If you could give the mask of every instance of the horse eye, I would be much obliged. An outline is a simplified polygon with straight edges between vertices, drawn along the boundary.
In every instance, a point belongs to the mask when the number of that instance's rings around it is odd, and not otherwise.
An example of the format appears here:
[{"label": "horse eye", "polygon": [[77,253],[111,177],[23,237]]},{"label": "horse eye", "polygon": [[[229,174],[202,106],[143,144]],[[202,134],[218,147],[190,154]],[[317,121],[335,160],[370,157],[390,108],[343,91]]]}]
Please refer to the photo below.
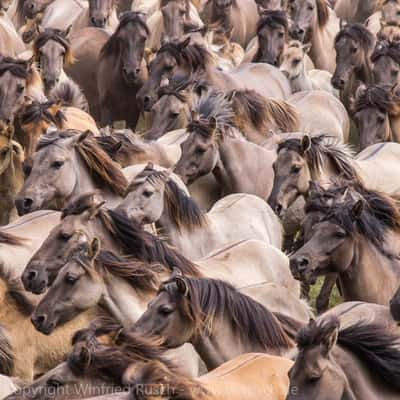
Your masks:
[{"label": "horse eye", "polygon": [[22,94],[24,90],[24,86],[22,85],[18,85],[16,88],[16,90],[18,94]]},{"label": "horse eye", "polygon": [[145,191],[144,190],[143,195],[148,198],[153,197],[151,196],[155,193],[150,191],[149,191]]},{"label": "horse eye", "polygon": [[308,8],[308,10],[313,11],[314,10],[314,6],[313,5],[309,5]]},{"label": "horse eye", "polygon": [[293,65],[297,65],[300,64],[301,60],[302,59],[297,59],[299,58],[293,60]]},{"label": "horse eye", "polygon": [[179,112],[170,112],[170,117],[172,118],[176,118],[179,114]]},{"label": "horse eye", "polygon": [[346,237],[346,234],[343,232],[335,232],[334,235],[336,238],[341,239]]},{"label": "horse eye", "polygon": [[64,232],[60,232],[59,234],[59,238],[64,241],[67,241],[73,236],[69,234]]},{"label": "horse eye", "polygon": [[320,380],[321,376],[312,376],[308,378],[308,382],[312,384],[314,384],[318,382]]},{"label": "horse eye", "polygon": [[48,380],[47,383],[48,386],[55,388],[59,387],[63,385],[63,382],[60,381],[56,379],[52,378]]},{"label": "horse eye", "polygon": [[206,151],[207,150],[201,147],[197,147],[199,148],[196,148],[196,154],[201,155],[203,155]]},{"label": "horse eye", "polygon": [[173,309],[171,307],[167,306],[161,306],[159,310],[160,314],[167,315],[171,314],[173,311]]},{"label": "horse eye", "polygon": [[381,116],[379,116],[377,117],[377,121],[379,124],[383,124],[385,122],[385,118]]},{"label": "horse eye", "polygon": [[50,166],[55,169],[59,169],[64,165],[64,161],[56,161]]},{"label": "horse eye", "polygon": [[356,48],[358,47],[352,47],[351,50],[352,53],[356,53],[358,49]]},{"label": "horse eye", "polygon": [[175,67],[172,65],[165,65],[165,70],[170,71]]},{"label": "horse eye", "polygon": [[76,283],[78,279],[79,278],[73,275],[67,274],[65,277],[65,282],[69,284],[70,285],[72,285]]},{"label": "horse eye", "polygon": [[32,167],[30,166],[23,166],[23,170],[25,177],[28,177],[30,174],[32,170]]},{"label": "horse eye", "polygon": [[283,32],[279,32],[278,35],[278,37],[282,38],[283,36],[284,38],[284,33]]},{"label": "horse eye", "polygon": [[398,71],[396,70],[392,70],[391,73],[392,76],[396,77],[398,75]]},{"label": "horse eye", "polygon": [[300,166],[293,166],[291,170],[291,173],[296,173],[300,172],[301,168]]}]

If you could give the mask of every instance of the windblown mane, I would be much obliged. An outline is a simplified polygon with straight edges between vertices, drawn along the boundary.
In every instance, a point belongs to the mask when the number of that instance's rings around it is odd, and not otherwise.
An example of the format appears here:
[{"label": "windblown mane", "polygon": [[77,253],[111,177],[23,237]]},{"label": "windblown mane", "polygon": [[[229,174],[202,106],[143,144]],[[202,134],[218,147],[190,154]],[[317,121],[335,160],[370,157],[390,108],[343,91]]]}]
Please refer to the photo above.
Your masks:
[{"label": "windblown mane", "polygon": [[12,347],[6,335],[5,329],[0,325],[0,374],[10,376],[13,374],[14,364],[14,356]]},{"label": "windblown mane", "polygon": [[367,87],[363,90],[359,91],[360,92],[357,96],[352,111],[356,113],[366,108],[376,108],[385,113],[390,113],[392,109],[392,97],[388,90],[380,86],[376,85],[372,85]]},{"label": "windblown mane", "polygon": [[53,116],[53,113],[49,111],[54,104],[53,102],[41,103],[37,101],[34,101],[30,104],[26,104],[21,110],[18,115],[18,121],[21,126],[42,121],[42,120],[48,123],[53,124],[60,129],[62,129],[66,120],[64,113],[59,109]]},{"label": "windblown mane", "polygon": [[[335,41],[335,45],[342,39],[347,37],[353,40],[358,42],[362,46],[365,51],[373,50],[374,42],[374,36],[363,24],[359,23],[354,23],[352,24],[348,24],[343,27],[336,36]],[[325,1],[321,0],[319,1]]]},{"label": "windblown mane", "polygon": [[[117,212],[112,210],[100,210],[99,217],[105,227],[123,246],[126,252],[126,255],[151,264],[160,264],[168,268],[172,271],[174,267],[178,268],[185,274],[193,276],[200,276],[200,272],[194,264],[159,238],[146,231],[135,221],[131,221],[124,216]],[[70,203],[67,208],[63,210],[61,218],[71,215],[79,215],[88,210],[93,209],[93,194],[87,194]]]},{"label": "windblown mane", "polygon": [[211,118],[215,118],[217,125],[217,130],[222,139],[225,135],[229,135],[235,127],[234,120],[235,115],[231,103],[225,95],[224,93],[211,90],[209,90],[199,98],[197,102],[193,106],[193,111],[197,114],[199,118],[191,121],[186,129],[190,132],[194,131],[197,133],[208,136],[209,122]]},{"label": "windblown mane", "polygon": [[[376,324],[371,324],[363,320],[344,329],[339,331],[337,344],[341,347],[349,351],[359,358],[368,368],[386,384],[400,392],[400,352],[399,347],[400,343],[398,335],[394,333],[388,333],[387,327]],[[339,320],[334,317],[327,320],[323,320],[312,323],[302,328],[299,332],[297,338],[297,343],[300,349],[302,349],[312,346],[318,346],[332,329],[339,328],[340,324]]]},{"label": "windblown mane", "polygon": [[71,49],[69,40],[66,37],[64,31],[57,29],[51,28],[47,28],[39,34],[35,41],[33,45],[33,50],[36,60],[39,61],[40,57],[40,50],[46,43],[50,41],[54,41],[62,46],[65,50],[64,61],[67,65],[72,64],[74,60]]},{"label": "windblown mane", "polygon": [[59,104],[64,107],[74,107],[82,110],[89,113],[89,105],[87,100],[83,92],[79,86],[73,81],[69,79],[56,85],[50,92],[48,96],[49,100],[55,103]]},{"label": "windblown mane", "polygon": [[102,48],[100,53],[99,60],[109,57],[115,57],[120,54],[123,43],[119,35],[121,30],[125,28],[129,23],[136,24],[142,27],[147,35],[147,36],[151,35],[149,29],[145,21],[143,13],[131,11],[132,12],[127,12],[122,15],[118,26],[116,30],[107,41]]},{"label": "windblown mane", "polygon": [[163,284],[159,291],[164,291],[174,298],[178,296],[179,306],[186,317],[194,323],[198,331],[206,330],[212,332],[214,323],[217,318],[225,318],[230,321],[232,329],[245,340],[250,340],[267,350],[279,348],[289,349],[294,344],[275,315],[259,303],[238,291],[228,283],[218,280],[181,277],[178,279],[184,279],[188,291],[186,296],[178,291],[175,277]]},{"label": "windblown mane", "polygon": [[0,244],[3,244],[15,246],[20,246],[24,244],[25,239],[22,238],[8,233],[4,231],[0,230]]},{"label": "windblown mane", "polygon": [[[191,231],[199,227],[205,226],[207,223],[207,217],[192,198],[188,196],[184,192],[173,180],[168,178],[165,171],[158,171],[153,168],[152,165],[147,165],[143,171],[135,177],[128,188],[128,192],[132,191],[136,188],[138,184],[143,184],[144,182],[148,182],[156,186],[161,184],[165,186],[164,206],[167,211],[169,216],[177,229],[179,230],[183,227]],[[166,184],[164,179],[168,179]]]},{"label": "windblown mane", "polygon": [[283,149],[294,151],[301,155],[305,158],[312,173],[316,173],[322,171],[326,165],[326,161],[330,161],[337,174],[348,180],[361,181],[360,177],[352,164],[352,157],[353,155],[349,147],[336,141],[332,137],[324,135],[310,137],[311,146],[304,154],[301,144],[301,139],[296,139],[294,138],[286,140],[279,144],[278,153]]},{"label": "windblown mane", "polygon": [[29,77],[29,69],[26,61],[20,60],[15,59],[11,57],[0,57],[0,76],[6,72],[7,71],[8,71],[13,75],[20,78],[24,79],[28,79]]},{"label": "windblown mane", "polygon": [[190,43],[185,46],[181,46],[182,42],[175,41],[171,41],[162,45],[157,54],[167,53],[176,59],[179,66],[181,66],[186,63],[190,69],[192,73],[206,70],[207,66],[214,63],[213,58],[211,54],[203,45],[196,43]]},{"label": "windblown mane", "polygon": [[297,130],[298,126],[298,114],[294,107],[288,103],[281,100],[271,99],[267,100],[253,90],[244,90],[231,92],[228,96],[233,96],[232,105],[235,116],[235,122],[237,127],[242,131],[244,131],[246,121],[251,122],[258,131],[268,135],[268,128],[274,122],[282,132],[293,132]]},{"label": "windblown mane", "polygon": [[400,65],[400,42],[396,41],[385,41],[387,40],[378,42],[376,46],[374,51],[371,56],[371,60],[374,64],[379,58],[384,56],[392,58],[396,63]]},{"label": "windblown mane", "polygon": [[[116,194],[120,196],[124,196],[128,183],[123,173],[117,164],[113,162],[109,156],[105,153],[97,143],[93,135],[89,135],[82,143],[78,144],[76,148],[79,154],[91,173],[96,183],[101,186],[105,185]],[[66,130],[53,133],[48,135],[42,136],[37,147],[37,152],[52,145],[58,144],[64,140],[79,134],[80,132],[73,130]]]},{"label": "windblown mane", "polygon": [[181,77],[173,77],[169,79],[169,83],[167,86],[163,86],[158,89],[158,97],[159,99],[164,96],[174,96],[183,103],[187,103],[187,96],[183,92],[191,86],[195,84],[195,82],[192,77],[187,78]]}]

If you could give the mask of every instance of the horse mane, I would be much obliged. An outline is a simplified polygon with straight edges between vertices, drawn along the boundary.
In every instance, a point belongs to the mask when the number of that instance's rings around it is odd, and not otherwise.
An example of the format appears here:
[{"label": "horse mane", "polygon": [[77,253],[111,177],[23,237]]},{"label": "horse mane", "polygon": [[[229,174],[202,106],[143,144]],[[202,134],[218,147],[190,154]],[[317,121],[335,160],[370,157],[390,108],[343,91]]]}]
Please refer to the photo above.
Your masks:
[{"label": "horse mane", "polygon": [[371,60],[374,64],[380,57],[386,56],[391,58],[398,64],[400,64],[400,42],[398,41],[389,41],[385,40],[377,43],[377,44],[374,51],[371,56]]},{"label": "horse mane", "polygon": [[[149,264],[127,257],[121,257],[112,252],[104,250],[101,250],[97,256],[94,263],[94,268],[102,274],[110,274],[125,280],[135,289],[147,291],[156,291],[159,285],[158,274],[165,271],[165,267],[158,264]],[[80,254],[76,259],[86,270],[90,271],[90,261],[87,255]]]},{"label": "horse mane", "polygon": [[194,119],[188,124],[187,129],[190,132],[195,132],[207,137],[209,129],[209,122],[212,117],[216,120],[218,134],[223,139],[224,136],[232,133],[232,129],[236,128],[234,121],[235,115],[231,103],[225,94],[221,92],[212,90],[209,90],[202,95],[195,103],[192,108],[195,114],[199,116],[199,119]]},{"label": "horse mane", "polygon": [[12,234],[10,234],[2,230],[0,230],[0,244],[3,244],[15,246],[21,246],[24,244],[25,240],[25,239]]},{"label": "horse mane", "polygon": [[39,51],[46,43],[50,41],[54,41],[62,46],[65,50],[64,61],[67,65],[74,63],[74,58],[72,54],[70,43],[66,36],[64,31],[59,29],[51,28],[47,28],[42,32],[40,33],[34,42],[33,47],[33,52],[36,60],[39,60],[40,56],[39,55]]},{"label": "horse mane", "polygon": [[174,267],[179,268],[185,275],[200,276],[199,268],[176,250],[159,238],[146,231],[135,221],[131,221],[121,214],[113,210],[108,210],[107,215],[111,220],[114,236],[118,240],[124,245],[129,255],[149,263],[158,263],[164,265],[172,271]]},{"label": "horse mane", "polygon": [[257,26],[257,31],[256,29],[257,34],[267,25],[273,28],[277,28],[282,26],[287,33],[288,29],[288,20],[286,11],[282,10],[266,10],[262,12],[262,13],[258,21]]},{"label": "horse mane", "polygon": [[55,103],[59,104],[64,107],[74,107],[82,110],[89,113],[89,107],[88,102],[81,88],[73,81],[69,79],[68,81],[61,82],[52,88],[48,96],[49,100]]},{"label": "horse mane", "polygon": [[329,20],[329,10],[328,5],[326,0],[315,0],[316,2],[317,11],[318,19],[318,24],[320,28],[322,28],[326,26]]},{"label": "horse mane", "polygon": [[283,132],[292,132],[297,130],[298,126],[298,114],[294,107],[282,100],[270,99],[267,100],[255,91],[246,89],[245,90],[233,91],[227,96],[233,96],[232,105],[235,116],[235,124],[242,132],[245,127],[245,121],[249,121],[253,124],[254,128],[263,133],[268,134],[267,130],[271,123],[275,122],[279,129]]},{"label": "horse mane", "polygon": [[316,173],[322,171],[325,165],[326,161],[330,161],[337,174],[339,174],[345,179],[349,180],[362,181],[352,163],[352,152],[349,146],[343,144],[329,136],[325,135],[321,135],[319,136],[314,136],[310,138],[311,144],[309,149],[305,152],[302,150],[301,139],[294,138],[288,139],[279,144],[278,149],[278,153],[283,149],[294,151],[303,156],[304,156],[312,173]]},{"label": "horse mane", "polygon": [[6,331],[4,327],[0,325],[0,374],[10,376],[13,374],[14,366],[14,356],[13,349],[7,336]]},{"label": "horse mane", "polygon": [[110,37],[104,45],[100,52],[99,60],[109,57],[114,57],[121,52],[121,39],[119,36],[120,31],[126,27],[129,23],[136,24],[142,27],[148,36],[150,35],[150,31],[148,27],[144,18],[144,14],[140,12],[129,11],[131,12],[126,12],[120,17],[120,21],[118,26],[114,33]]},{"label": "horse mane", "polygon": [[275,315],[262,305],[249,297],[241,293],[231,285],[223,281],[205,278],[201,279],[185,277],[178,277],[184,280],[187,288],[187,296],[178,291],[175,277],[162,285],[159,292],[165,291],[172,297],[180,296],[179,307],[186,317],[194,323],[197,331],[205,330],[211,333],[216,319],[225,318],[229,320],[233,331],[239,335],[245,340],[249,339],[267,350],[279,348],[289,349],[294,344]]},{"label": "horse mane", "polygon": [[165,186],[164,205],[169,216],[176,228],[180,231],[184,227],[190,231],[192,231],[199,227],[207,226],[207,216],[202,211],[194,200],[183,191],[176,183],[176,182],[165,175],[166,171],[158,171],[154,169],[152,165],[147,165],[141,173],[137,175],[128,188],[128,192],[132,191],[140,184],[146,181],[156,186],[165,182]]},{"label": "horse mane", "polygon": [[[359,23],[346,24],[341,30],[340,30],[336,36],[335,41],[335,45],[343,38],[347,37],[355,41],[359,42],[365,51],[373,50],[374,42],[374,36],[363,24]],[[318,0],[323,1],[325,0]]]},{"label": "horse mane", "polygon": [[186,46],[182,46],[183,42],[178,41],[174,40],[166,43],[162,45],[157,54],[167,53],[176,59],[177,63],[181,66],[182,64],[187,63],[192,73],[193,72],[204,71],[211,64],[213,64],[213,57],[209,51],[203,45],[196,43],[190,43]]},{"label": "horse mane", "polygon": [[359,90],[356,96],[355,102],[353,106],[353,112],[357,113],[358,112],[366,108],[376,108],[385,113],[390,113],[392,109],[392,97],[390,92],[386,89],[378,85],[371,85],[362,90]]},{"label": "horse mane", "polygon": [[11,57],[0,57],[0,76],[6,72],[8,71],[13,75],[20,78],[24,79],[28,79],[29,75],[29,70],[28,65],[26,61],[22,60],[15,59]]},{"label": "horse mane", "polygon": [[[396,391],[400,391],[400,362],[399,337],[394,333],[389,333],[386,327],[381,325],[370,323],[364,321],[360,321],[344,329],[339,331],[337,345],[349,351],[356,356],[362,361],[384,382],[392,387],[394,387]],[[332,317],[326,320],[315,321],[300,330],[297,337],[297,343],[300,349],[321,344],[328,333],[335,329],[339,329],[340,323],[338,317]]]},{"label": "horse mane", "polygon": [[48,123],[53,124],[58,128],[62,129],[66,120],[64,113],[59,109],[58,109],[54,115],[49,111],[55,104],[51,101],[45,103],[41,103],[38,101],[34,101],[31,103],[23,106],[21,110],[18,115],[18,121],[21,126],[33,123],[36,123],[42,120]]},{"label": "horse mane", "polygon": [[[120,196],[124,196],[128,183],[122,171],[119,167],[101,148],[97,143],[93,135],[89,135],[85,140],[77,145],[76,148],[79,154],[91,173],[95,182],[99,185],[105,185],[116,194]],[[37,147],[37,152],[51,145],[54,145],[61,141],[72,137],[79,134],[81,132],[71,129],[70,130],[60,131],[50,134],[42,136]]]},{"label": "horse mane", "polygon": [[88,329],[82,330],[75,333],[72,340],[73,348],[67,359],[68,366],[74,374],[79,376],[86,375],[122,386],[127,387],[123,381],[123,376],[125,371],[131,363],[138,362],[144,362],[159,361],[168,368],[175,369],[174,365],[164,355],[165,351],[154,339],[142,337],[132,332],[128,332],[119,324],[108,318],[100,318],[91,323]]}]

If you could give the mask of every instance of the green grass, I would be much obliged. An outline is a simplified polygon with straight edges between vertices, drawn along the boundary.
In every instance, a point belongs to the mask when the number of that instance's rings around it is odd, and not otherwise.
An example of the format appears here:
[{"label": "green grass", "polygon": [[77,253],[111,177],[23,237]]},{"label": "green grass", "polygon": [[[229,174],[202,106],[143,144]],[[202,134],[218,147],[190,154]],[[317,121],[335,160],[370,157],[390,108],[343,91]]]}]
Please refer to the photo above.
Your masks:
[{"label": "green grass", "polygon": [[[320,277],[315,285],[312,286],[310,292],[310,305],[311,305],[314,312],[316,311],[316,299],[318,296],[320,292],[323,282],[324,277]],[[329,308],[331,308],[343,302],[343,301],[336,286],[335,286],[330,298],[330,301]]]}]

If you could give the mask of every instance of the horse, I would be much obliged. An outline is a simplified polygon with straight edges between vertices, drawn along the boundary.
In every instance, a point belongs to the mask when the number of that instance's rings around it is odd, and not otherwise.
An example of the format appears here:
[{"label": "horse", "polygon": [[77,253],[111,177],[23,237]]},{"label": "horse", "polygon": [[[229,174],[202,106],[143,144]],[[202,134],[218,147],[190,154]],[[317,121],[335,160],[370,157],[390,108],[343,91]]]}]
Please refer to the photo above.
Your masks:
[{"label": "horse", "polygon": [[191,278],[173,275],[169,280],[162,284],[158,291],[157,296],[150,304],[148,308],[132,328],[139,334],[157,338],[165,348],[176,348],[185,343],[191,343],[209,370],[215,369],[223,363],[248,352],[257,352],[283,356],[294,346],[292,337],[302,324],[279,314],[273,313],[259,303],[240,293],[230,285],[222,281],[210,279]]},{"label": "horse", "polygon": [[84,0],[73,0],[67,4],[61,0],[54,0],[40,13],[36,14],[36,16],[32,19],[36,19],[40,14],[42,15],[40,23],[43,29],[50,28],[64,30],[64,31],[71,27],[75,21],[88,7],[88,1]]},{"label": "horse", "polygon": [[[27,104],[22,107],[17,114],[14,125],[14,138],[23,146],[25,153],[25,159],[28,160],[34,153],[42,135],[46,134],[51,127],[60,130],[74,129],[81,131],[90,131],[95,135],[100,135],[95,122],[90,115],[78,108],[74,107],[63,107],[58,103],[51,102],[41,103],[34,100],[31,104]],[[79,95],[72,98],[78,100],[78,104],[85,99],[79,99]]]},{"label": "horse", "polygon": [[[176,370],[176,364],[171,361],[164,350],[157,346],[157,342],[126,331],[112,321],[101,321],[92,325],[88,329],[78,332],[73,340],[74,347],[67,360],[37,380],[25,390],[21,390],[10,396],[8,400],[20,400],[25,399],[38,400],[43,398],[43,393],[52,392],[55,399],[63,399],[63,391],[68,391],[69,395],[78,398],[107,393],[95,399],[113,399],[126,400],[139,394],[142,398],[143,389],[150,393],[152,399],[173,399],[178,393],[188,399],[195,400],[199,395],[206,400],[222,400],[228,391],[232,400],[255,400],[261,397],[267,400],[284,400],[288,387],[287,372],[293,363],[289,360],[263,354],[246,354],[229,362],[212,372],[194,380]],[[85,386],[85,394],[82,393],[82,386]],[[256,372],[263,370],[262,376]],[[129,387],[132,393],[126,393]]]},{"label": "horse", "polygon": [[[392,252],[384,246],[387,231],[399,232],[399,224],[400,216],[396,205],[382,196],[379,202],[375,201],[375,212],[371,212],[370,208],[364,205],[364,200],[348,201],[342,204],[332,205],[310,232],[308,228],[304,233],[305,239],[303,246],[290,256],[292,272],[297,279],[301,279],[308,283],[313,283],[318,275],[328,273],[338,273],[343,298],[347,301],[364,301],[386,305],[395,292],[400,282],[400,266],[398,251]],[[374,271],[375,280],[369,280],[370,272]]]},{"label": "horse", "polygon": [[335,39],[336,59],[336,67],[332,79],[332,85],[337,89],[341,91],[341,97],[344,104],[348,108],[348,99],[356,90],[360,83],[368,84],[373,83],[373,75],[371,57],[374,50],[375,43],[375,39],[371,32],[366,27],[361,24],[356,23],[347,25],[340,30]]},{"label": "horse", "polygon": [[52,133],[48,135],[42,136],[32,157],[32,162],[24,169],[27,176],[23,187],[16,198],[15,204],[20,215],[44,208],[60,210],[70,201],[85,192],[99,190],[105,199],[112,203],[120,200],[123,196],[128,185],[127,179],[118,165],[112,161],[96,142],[90,131],[82,132],[71,130]]},{"label": "horse", "polygon": [[147,76],[147,70],[143,56],[145,47],[145,42],[150,33],[142,14],[131,12],[123,15],[115,32],[107,41],[101,51],[99,59],[97,79],[101,110],[101,126],[111,125],[115,121],[125,120],[128,128],[136,129],[135,128],[140,116],[140,110],[137,104],[136,96]]},{"label": "horse", "polygon": [[369,86],[361,85],[357,90],[356,95],[351,105],[353,114],[353,118],[359,131],[360,149],[362,150],[371,145],[381,142],[400,142],[400,132],[396,122],[397,116],[392,116],[394,99],[391,91],[380,86],[373,85]]},{"label": "horse", "polygon": [[391,42],[382,41],[384,42],[378,42],[374,51],[371,56],[371,60],[373,64],[373,78],[375,84],[393,87],[396,84],[400,83],[400,45],[398,41]]},{"label": "horse", "polygon": [[400,388],[398,381],[398,370],[400,363],[400,353],[398,349],[398,334],[388,332],[385,325],[371,323],[366,319],[341,329],[340,319],[333,317],[321,318],[316,321],[312,321],[299,331],[296,339],[298,352],[294,365],[289,372],[290,384],[287,400],[304,399],[317,400],[323,392],[325,398],[330,400],[349,399],[357,400],[378,398],[391,400],[399,396]]},{"label": "horse", "polygon": [[339,30],[339,22],[334,13],[330,12],[326,1],[322,0],[312,0],[311,2],[304,0],[294,0],[289,2],[289,14],[292,21],[292,25],[290,29],[290,34],[293,39],[298,40],[302,42],[311,44],[309,55],[314,64],[316,69],[326,70],[332,74],[335,67],[334,53],[335,55],[334,40],[335,36]]},{"label": "horse", "polygon": [[118,18],[117,13],[118,1],[114,0],[88,0],[88,8],[84,8],[78,17],[74,21],[72,25],[73,31],[78,32],[83,28],[90,26],[97,28],[105,29],[111,33],[117,28],[118,24]]},{"label": "horse", "polygon": [[[289,138],[280,143],[278,149],[278,155],[274,165],[275,176],[273,190],[268,202],[278,215],[282,215],[300,195],[307,198],[311,180],[317,181],[323,186],[329,183],[330,178],[340,176],[349,181],[361,181],[371,189],[392,194],[398,194],[398,187],[397,179],[394,173],[400,149],[397,143],[383,143],[370,146],[354,158],[348,147],[337,142],[324,135],[313,137],[303,136],[299,138]],[[386,180],[376,176],[378,170],[385,174]]]},{"label": "horse", "polygon": [[14,202],[15,197],[23,185],[24,177],[23,169],[24,153],[21,145],[8,137],[4,136],[0,136],[0,219],[0,225],[5,225],[7,224],[16,217]]},{"label": "horse", "polygon": [[35,18],[26,20],[24,25],[18,30],[18,32],[26,46],[31,46],[32,42],[37,38],[40,33],[43,14],[40,13],[35,16]]},{"label": "horse", "polygon": [[[270,64],[279,67],[283,51],[287,42],[288,30],[288,19],[285,11],[279,10],[269,10],[262,13],[257,24],[257,50],[251,62],[261,62]],[[249,61],[245,56],[244,62]]]},{"label": "horse", "polygon": [[205,5],[201,15],[206,24],[218,22],[222,24],[226,28],[233,27],[233,33],[232,40],[245,48],[249,42],[256,34],[256,29],[255,22],[258,16],[257,7],[254,1],[248,0],[229,0],[228,2],[219,0],[208,0]]},{"label": "horse", "polygon": [[40,76],[32,64],[32,60],[24,61],[8,57],[0,57],[0,130],[11,127],[16,113],[25,102],[25,98],[31,96],[35,96],[36,91],[42,92],[42,84]]},{"label": "horse", "polygon": [[[273,177],[272,164],[275,160],[276,153],[244,140],[234,125],[232,109],[227,103],[223,94],[212,92],[201,97],[199,101],[198,112],[187,128],[190,136],[181,144],[182,155],[175,167],[174,172],[181,177],[185,184],[190,185],[200,177],[210,174],[214,175],[220,187],[220,198],[226,195],[236,193],[244,193],[256,195],[266,200],[272,189]],[[238,159],[242,160],[240,169],[237,164]],[[265,170],[271,172],[265,174]],[[254,180],[255,175],[259,178]]]},{"label": "horse", "polygon": [[102,29],[89,27],[70,34],[71,51],[76,61],[71,65],[65,67],[65,71],[68,76],[81,87],[89,104],[90,112],[95,121],[99,122],[101,118],[101,108],[99,99],[99,95],[97,83],[98,61],[101,50],[111,35]]},{"label": "horse", "polygon": [[[265,64],[243,64],[229,73],[225,73],[216,69],[216,64],[212,57],[211,53],[203,46],[195,43],[191,45],[189,37],[183,41],[179,42],[175,41],[164,44],[160,49],[150,65],[149,77],[142,87],[137,96],[140,107],[146,111],[150,111],[157,100],[156,94],[163,80],[170,79],[175,75],[180,74],[183,78],[187,78],[195,73],[198,77],[217,89],[226,92],[243,89],[253,89],[259,94],[266,98],[275,98],[282,99],[287,98],[290,94],[290,89],[288,81],[279,70],[272,66]],[[260,86],[260,79],[264,83]]]},{"label": "horse", "polygon": [[255,0],[255,1],[257,5],[259,15],[261,15],[264,11],[273,10],[279,10],[284,9],[285,5],[284,0]]},{"label": "horse", "polygon": [[[181,251],[186,256],[193,260],[197,260],[226,245],[246,239],[256,239],[275,246],[280,249],[282,245],[282,228],[279,220],[271,209],[258,197],[242,194],[230,195],[217,202],[208,213],[202,212],[192,198],[186,195],[165,172],[159,172],[153,169],[152,165],[148,165],[129,185],[126,198],[119,205],[116,210],[141,224],[147,224],[156,223],[156,227],[167,236],[169,243]],[[241,226],[239,233],[231,228],[234,226]],[[256,221],[249,226],[246,221]]]},{"label": "horse", "polygon": [[285,49],[282,55],[282,61],[279,69],[286,75],[290,82],[292,91],[293,94],[301,91],[318,90],[324,90],[336,97],[340,97],[338,91],[334,89],[331,83],[332,74],[327,71],[315,69],[307,70],[305,57],[311,48],[310,44],[303,44],[298,41],[291,41]]},{"label": "horse", "polygon": [[170,168],[174,166],[179,159],[181,154],[180,146],[177,144],[162,143],[157,141],[146,141],[136,134],[129,130],[114,130],[108,135],[95,138],[97,142],[108,155],[123,168],[137,164],[145,164],[151,162],[165,168]]},{"label": "horse", "polygon": [[9,11],[10,17],[18,29],[24,24],[26,18],[33,19],[39,14],[44,13],[47,7],[56,0],[14,0],[14,5],[10,7]]},{"label": "horse", "polygon": [[[299,286],[290,275],[288,267],[288,258],[276,248],[256,240],[246,240],[226,246],[198,261],[194,264],[176,250],[172,248],[163,240],[147,232],[137,223],[128,219],[117,211],[107,210],[94,200],[92,194],[80,198],[63,211],[64,217],[61,222],[51,233],[41,247],[28,263],[22,276],[22,282],[27,290],[39,294],[44,292],[55,280],[59,271],[68,261],[71,255],[77,252],[84,242],[92,242],[94,238],[100,239],[103,249],[138,259],[139,261],[164,265],[171,270],[175,267],[181,269],[182,273],[192,276],[199,276],[203,274],[215,278],[224,279],[238,287],[259,284],[263,282],[274,282],[289,289],[294,295],[299,296]],[[247,267],[244,272],[240,259],[247,259]]]},{"label": "horse", "polygon": [[4,56],[17,57],[26,50],[25,45],[21,38],[18,34],[12,22],[8,17],[7,14],[2,14],[0,17],[0,54]]}]

